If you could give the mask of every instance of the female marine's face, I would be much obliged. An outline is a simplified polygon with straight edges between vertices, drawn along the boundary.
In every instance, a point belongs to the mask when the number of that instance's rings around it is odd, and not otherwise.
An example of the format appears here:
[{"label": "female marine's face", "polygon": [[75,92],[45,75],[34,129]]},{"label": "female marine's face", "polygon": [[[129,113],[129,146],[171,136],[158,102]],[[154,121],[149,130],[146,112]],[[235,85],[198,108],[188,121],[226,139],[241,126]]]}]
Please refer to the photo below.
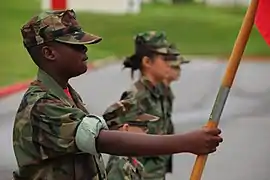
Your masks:
[{"label": "female marine's face", "polygon": [[162,82],[164,79],[168,77],[170,70],[170,66],[163,55],[158,55],[154,57],[154,59],[146,61],[148,61],[143,64],[146,64],[147,68],[146,69],[157,81]]}]

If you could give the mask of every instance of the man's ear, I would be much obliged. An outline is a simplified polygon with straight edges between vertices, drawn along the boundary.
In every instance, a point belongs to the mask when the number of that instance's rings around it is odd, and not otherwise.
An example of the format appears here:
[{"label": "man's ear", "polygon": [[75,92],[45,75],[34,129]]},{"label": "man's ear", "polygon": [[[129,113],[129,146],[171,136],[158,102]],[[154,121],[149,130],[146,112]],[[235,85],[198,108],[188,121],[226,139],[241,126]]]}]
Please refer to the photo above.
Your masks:
[{"label": "man's ear", "polygon": [[43,56],[47,59],[51,61],[55,61],[56,57],[57,57],[57,53],[55,49],[49,46],[43,46],[41,51],[42,51]]},{"label": "man's ear", "polygon": [[129,125],[128,124],[124,124],[122,127],[123,130],[125,131],[129,131]]}]

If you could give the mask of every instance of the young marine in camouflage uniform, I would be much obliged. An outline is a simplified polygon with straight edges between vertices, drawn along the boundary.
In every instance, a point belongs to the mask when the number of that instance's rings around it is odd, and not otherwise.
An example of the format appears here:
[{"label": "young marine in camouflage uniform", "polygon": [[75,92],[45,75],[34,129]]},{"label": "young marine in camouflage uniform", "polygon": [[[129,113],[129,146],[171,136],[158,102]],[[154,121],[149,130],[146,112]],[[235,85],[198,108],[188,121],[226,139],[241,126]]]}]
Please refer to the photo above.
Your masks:
[{"label": "young marine in camouflage uniform", "polygon": [[[190,61],[185,59],[183,56],[179,55],[178,56],[174,58],[178,58],[177,59],[173,59],[169,64],[170,64],[170,69],[169,73],[167,77],[160,86],[161,88],[162,94],[164,95],[165,103],[165,108],[167,109],[169,122],[167,134],[173,134],[175,133],[173,121],[172,123],[172,115],[174,98],[175,98],[174,94],[171,88],[171,84],[173,81],[177,81],[180,77],[181,71],[181,64],[185,64],[190,62]],[[173,165],[173,155],[170,155],[167,166],[167,173],[172,173]],[[175,45],[174,48],[176,48]]]},{"label": "young marine in camouflage uniform", "polygon": [[[146,133],[148,129],[147,122],[158,120],[158,117],[143,113],[139,111],[134,100],[125,100],[114,104],[108,108],[105,112],[103,116],[107,123],[109,129],[123,131],[128,133],[132,132],[137,133]],[[138,161],[136,157],[116,156],[110,156],[106,169],[108,176],[108,180],[143,180],[143,175],[144,169],[142,164]],[[128,111],[128,114],[124,114]]]},{"label": "young marine in camouflage uniform", "polygon": [[[132,72],[139,69],[141,73],[141,77],[132,86],[131,90],[125,91],[122,95],[123,98],[133,98],[137,100],[142,111],[160,117],[159,121],[150,123],[149,132],[151,134],[165,135],[170,133],[172,127],[171,120],[171,110],[167,104],[168,102],[168,96],[164,94],[164,88],[161,88],[164,79],[167,79],[170,72],[170,64],[174,64],[177,63],[177,58],[179,54],[178,50],[170,43],[167,40],[165,32],[150,31],[139,33],[135,38],[135,54],[124,61],[124,68],[131,68]],[[143,163],[146,172],[144,178],[148,180],[163,180],[169,168],[170,156],[166,154],[166,156],[147,157],[137,158]]]},{"label": "young marine in camouflage uniform", "polygon": [[101,41],[101,37],[84,32],[76,19],[75,11],[70,10],[60,11],[44,12],[30,19],[21,29],[24,45],[32,59],[38,68],[37,78],[33,81],[23,97],[16,114],[13,130],[13,147],[18,166],[18,170],[13,173],[13,179],[19,180],[106,180],[107,177],[104,164],[100,153],[105,153],[122,156],[139,156],[160,155],[187,152],[195,154],[207,154],[215,151],[222,139],[219,135],[221,131],[217,129],[202,128],[185,134],[178,134],[171,136],[151,136],[143,134],[129,133],[109,130],[104,119],[96,115],[89,113],[85,107],[79,94],[73,89],[69,83],[69,79],[81,75],[87,71],[87,49],[86,44],[94,44]]}]

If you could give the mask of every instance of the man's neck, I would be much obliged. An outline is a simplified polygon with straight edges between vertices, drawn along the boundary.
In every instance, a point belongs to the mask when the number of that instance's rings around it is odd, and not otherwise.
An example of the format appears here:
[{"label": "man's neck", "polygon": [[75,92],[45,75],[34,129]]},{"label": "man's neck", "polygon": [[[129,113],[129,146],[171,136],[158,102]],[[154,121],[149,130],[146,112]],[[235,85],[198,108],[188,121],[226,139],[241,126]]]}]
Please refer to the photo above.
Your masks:
[{"label": "man's neck", "polygon": [[63,89],[67,88],[68,84],[68,81],[69,79],[62,76],[58,74],[58,73],[51,70],[45,70],[47,69],[43,70],[54,79]]}]

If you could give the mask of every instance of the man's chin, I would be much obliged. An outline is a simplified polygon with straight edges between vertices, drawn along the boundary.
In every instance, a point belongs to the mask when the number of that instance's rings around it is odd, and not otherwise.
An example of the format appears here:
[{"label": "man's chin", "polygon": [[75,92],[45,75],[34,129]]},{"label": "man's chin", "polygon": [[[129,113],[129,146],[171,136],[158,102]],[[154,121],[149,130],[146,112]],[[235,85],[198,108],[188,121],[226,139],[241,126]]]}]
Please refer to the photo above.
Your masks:
[{"label": "man's chin", "polygon": [[87,72],[88,69],[87,64],[82,68],[80,69],[81,70],[76,72],[76,74],[75,72],[71,78],[77,77],[81,75],[82,75]]},{"label": "man's chin", "polygon": [[87,72],[88,68],[87,64],[86,62],[85,66],[81,71],[79,75],[81,75]]}]

